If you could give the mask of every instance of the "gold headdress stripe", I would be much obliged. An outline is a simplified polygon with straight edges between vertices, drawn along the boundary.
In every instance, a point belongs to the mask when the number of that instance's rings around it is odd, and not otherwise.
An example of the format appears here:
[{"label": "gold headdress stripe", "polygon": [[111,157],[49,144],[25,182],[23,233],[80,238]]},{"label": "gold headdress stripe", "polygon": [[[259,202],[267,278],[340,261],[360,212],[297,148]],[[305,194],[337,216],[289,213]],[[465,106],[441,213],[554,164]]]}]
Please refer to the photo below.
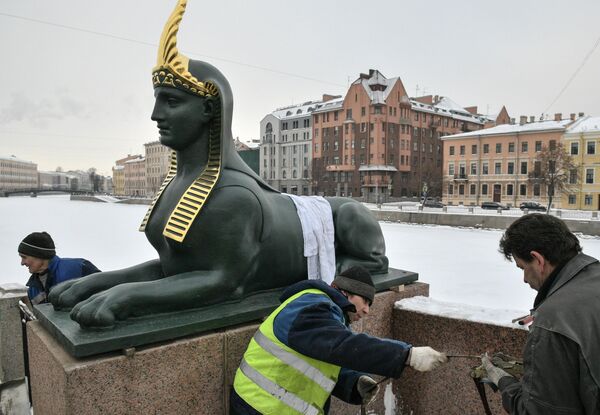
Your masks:
[{"label": "gold headdress stripe", "polygon": [[187,92],[201,96],[217,96],[218,92],[217,88],[209,82],[202,82],[192,75],[189,71],[189,58],[179,52],[177,46],[177,35],[182,18],[187,4],[187,0],[179,0],[175,8],[166,23],[161,36],[158,52],[156,66],[153,70],[152,77],[154,87],[163,86],[168,86],[181,89]]}]

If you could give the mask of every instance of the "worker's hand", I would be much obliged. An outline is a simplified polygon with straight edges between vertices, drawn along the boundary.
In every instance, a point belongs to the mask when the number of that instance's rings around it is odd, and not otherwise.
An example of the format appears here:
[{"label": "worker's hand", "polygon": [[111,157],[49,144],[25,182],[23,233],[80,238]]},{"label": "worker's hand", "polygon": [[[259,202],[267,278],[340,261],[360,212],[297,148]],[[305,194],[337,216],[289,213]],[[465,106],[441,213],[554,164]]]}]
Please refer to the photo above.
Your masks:
[{"label": "worker's hand", "polygon": [[487,379],[488,379],[497,386],[500,379],[506,376],[512,376],[502,369],[494,365],[486,352],[481,359],[483,368],[487,371]]},{"label": "worker's hand", "polygon": [[414,369],[421,372],[425,372],[433,370],[440,366],[442,363],[446,363],[448,359],[445,353],[441,353],[428,346],[422,347],[413,347],[411,348],[408,360],[408,364]]},{"label": "worker's hand", "polygon": [[370,403],[374,399],[377,394],[379,387],[374,379],[366,375],[359,376],[357,383],[357,390],[362,399],[362,405],[366,405]]}]

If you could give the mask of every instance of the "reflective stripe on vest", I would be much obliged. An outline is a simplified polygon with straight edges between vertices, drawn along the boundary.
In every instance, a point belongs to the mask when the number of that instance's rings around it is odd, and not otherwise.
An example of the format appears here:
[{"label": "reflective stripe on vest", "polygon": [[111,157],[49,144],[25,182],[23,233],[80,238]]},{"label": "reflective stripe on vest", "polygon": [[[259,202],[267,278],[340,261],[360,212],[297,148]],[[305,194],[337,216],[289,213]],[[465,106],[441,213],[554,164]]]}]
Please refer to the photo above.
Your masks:
[{"label": "reflective stripe on vest", "polygon": [[316,289],[307,289],[292,296],[285,301],[262,323],[250,342],[234,380],[234,388],[237,394],[249,405],[262,414],[274,415],[323,414],[325,404],[336,384],[341,367],[301,354],[280,341],[275,334],[273,325],[276,317],[288,304],[304,295],[315,294],[323,297],[323,301],[332,301],[323,291]]},{"label": "reflective stripe on vest", "polygon": [[294,368],[316,383],[329,393],[334,389],[336,382],[326,376],[318,369],[299,357],[283,349],[266,337],[259,329],[254,336],[254,340],[265,350],[283,362]]},{"label": "reflective stripe on vest", "polygon": [[265,377],[255,370],[243,359],[240,365],[240,370],[251,380],[264,390],[268,392],[293,409],[305,415],[319,415],[319,409],[311,405],[292,393],[279,386]]}]

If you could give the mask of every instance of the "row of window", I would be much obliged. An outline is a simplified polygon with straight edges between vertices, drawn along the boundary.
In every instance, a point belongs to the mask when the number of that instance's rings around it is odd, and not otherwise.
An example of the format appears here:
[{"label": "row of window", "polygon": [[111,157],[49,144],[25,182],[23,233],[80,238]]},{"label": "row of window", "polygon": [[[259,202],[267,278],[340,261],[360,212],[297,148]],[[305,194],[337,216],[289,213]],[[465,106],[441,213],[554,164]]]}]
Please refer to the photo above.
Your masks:
[{"label": "row of window", "polygon": [[[586,154],[591,155],[597,154],[596,153],[596,142],[594,141],[587,141],[586,144]],[[571,156],[572,155],[578,155],[579,153],[579,142],[571,142],[570,149]]]},{"label": "row of window", "polygon": [[[480,195],[486,195],[491,194],[492,189],[496,193],[502,194],[506,196],[514,196],[515,186],[512,184],[508,184],[504,185],[498,184],[493,185],[485,184],[480,184]],[[448,184],[448,195],[451,196],[455,194],[464,195],[467,190],[470,196],[476,196],[478,188],[476,184],[467,185],[461,184],[460,185]],[[528,188],[527,184],[521,184],[518,186],[519,196],[528,196]],[[532,196],[541,196],[541,184],[534,184],[532,187]]]},{"label": "row of window", "polygon": [[[307,128],[310,127],[310,120],[311,119],[307,118],[302,120],[303,122],[303,128]],[[299,120],[294,120],[296,121],[292,121],[292,129],[298,129],[299,127]],[[289,122],[285,121],[286,122],[282,122],[282,130],[288,130],[289,128]],[[268,133],[272,132],[272,127],[270,123],[267,125],[266,132]]]},{"label": "row of window", "polygon": [[[527,141],[523,141],[521,144],[521,152],[524,153],[528,152],[529,147]],[[502,153],[503,143],[495,143],[495,153],[497,154]],[[515,142],[508,142],[508,153],[515,153]],[[535,152],[539,152],[542,151],[542,141],[535,141]],[[487,144],[483,144],[483,154],[488,154],[490,151],[490,144],[485,143]],[[472,144],[471,147],[471,154],[473,155],[477,154],[478,148],[478,144]],[[465,155],[466,145],[459,145],[459,155]],[[550,140],[549,145],[549,149],[554,149],[556,145],[556,140]],[[449,146],[449,155],[455,155],[455,146]]]},{"label": "row of window", "polygon": [[[297,167],[299,161],[297,158],[293,158],[292,161],[292,167]],[[285,158],[281,160],[281,166],[285,168],[286,166],[287,168],[287,158],[286,160]],[[303,166],[307,167],[309,163],[308,162],[308,158],[304,156],[303,161]],[[263,159],[263,167],[267,169],[268,165],[267,159]],[[271,167],[275,167],[275,159],[271,159]]]}]

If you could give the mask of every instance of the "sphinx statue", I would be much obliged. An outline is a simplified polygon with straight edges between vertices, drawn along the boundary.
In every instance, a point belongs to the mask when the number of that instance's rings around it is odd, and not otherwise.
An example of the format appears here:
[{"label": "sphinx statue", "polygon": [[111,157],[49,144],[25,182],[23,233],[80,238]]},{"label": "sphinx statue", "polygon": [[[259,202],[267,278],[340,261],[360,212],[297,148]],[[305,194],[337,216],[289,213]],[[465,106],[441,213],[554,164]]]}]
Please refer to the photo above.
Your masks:
[{"label": "sphinx statue", "polygon": [[[57,285],[48,297],[56,310],[71,310],[70,315],[82,328],[110,327],[129,318],[204,307],[223,302],[238,301],[253,294],[280,288],[307,278],[308,268],[304,250],[303,230],[294,200],[270,187],[242,161],[235,150],[231,132],[233,96],[227,79],[211,64],[186,58],[177,48],[177,32],[186,7],[186,0],[179,0],[162,33],[156,66],[152,72],[155,102],[151,119],[156,122],[162,144],[172,149],[170,169],[139,228],[159,254],[157,259],[123,269],[99,273]],[[384,239],[379,225],[366,208],[356,201],[345,198],[328,198],[334,230],[335,273],[355,265],[362,265],[374,273],[386,273],[388,268]]]}]

